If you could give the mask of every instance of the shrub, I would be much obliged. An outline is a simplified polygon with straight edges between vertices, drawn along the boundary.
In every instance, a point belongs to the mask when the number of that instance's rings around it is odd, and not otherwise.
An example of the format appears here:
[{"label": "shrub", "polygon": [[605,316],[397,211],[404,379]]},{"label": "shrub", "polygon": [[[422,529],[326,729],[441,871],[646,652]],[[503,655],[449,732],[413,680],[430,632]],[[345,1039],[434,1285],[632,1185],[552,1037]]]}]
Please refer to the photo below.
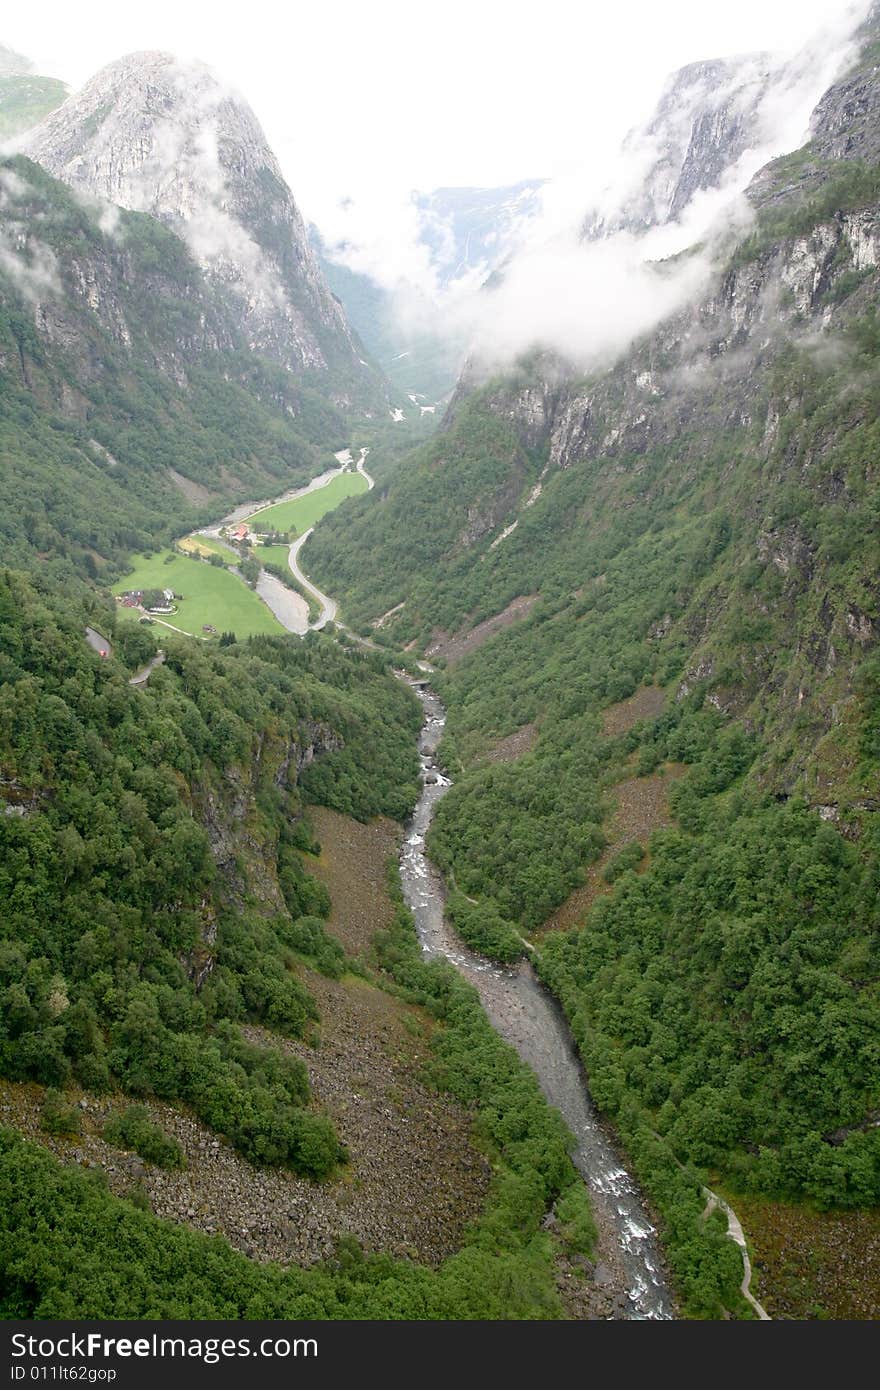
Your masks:
[{"label": "shrub", "polygon": [[40,1113],[40,1126],[45,1132],[56,1135],[79,1134],[81,1129],[81,1116],[78,1108],[65,1102],[63,1095],[57,1090],[51,1088],[46,1091]]},{"label": "shrub", "polygon": [[128,1107],[122,1114],[114,1115],[104,1126],[103,1137],[109,1143],[117,1147],[134,1150],[146,1161],[167,1169],[177,1169],[185,1167],[185,1158],[179,1143],[151,1121],[149,1113],[144,1106],[134,1105]]}]

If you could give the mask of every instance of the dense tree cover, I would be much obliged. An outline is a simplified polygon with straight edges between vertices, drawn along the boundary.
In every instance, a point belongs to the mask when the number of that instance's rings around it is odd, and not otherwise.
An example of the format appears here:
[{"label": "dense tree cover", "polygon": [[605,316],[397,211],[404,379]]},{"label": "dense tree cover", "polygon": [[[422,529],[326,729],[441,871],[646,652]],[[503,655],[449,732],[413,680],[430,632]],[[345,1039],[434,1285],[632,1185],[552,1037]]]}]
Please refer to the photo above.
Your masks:
[{"label": "dense tree cover", "polygon": [[[538,474],[538,459],[522,448],[510,423],[480,408],[480,395],[461,404],[454,432],[442,432],[416,452],[388,483],[346,503],[345,508],[326,517],[308,544],[309,574],[320,586],[346,594],[346,615],[355,622],[380,615],[413,595],[413,584],[429,590],[446,564],[457,574],[466,574],[472,558],[462,539],[483,508],[492,506],[499,491],[510,492],[511,507]],[[430,609],[436,622],[453,621],[454,613],[445,613],[439,594]]]},{"label": "dense tree cover", "polygon": [[[419,706],[380,654],[345,650],[327,638],[269,638],[202,646],[161,633],[167,660],[136,690],[127,677],[157,650],[154,630],[115,624],[115,613],[80,581],[113,576],[131,550],[154,547],[197,516],[170,480],[170,469],[210,491],[261,490],[315,468],[315,448],[344,443],[336,412],[308,388],[239,349],[221,305],[209,302],[183,244],[148,218],[124,214],[110,237],[92,212],[34,166],[8,164],[9,216],[30,229],[16,275],[0,278],[0,447],[5,485],[0,497],[5,555],[36,573],[0,572],[0,789],[6,813],[0,821],[0,1067],[7,1076],[48,1086],[43,1122],[54,1132],[72,1132],[78,1116],[62,1096],[67,1083],[184,1103],[252,1160],[322,1178],[346,1157],[330,1122],[310,1106],[305,1068],[275,1048],[246,1043],[239,1026],[250,1021],[296,1037],[308,1032],[317,1012],[297,973],[301,959],[335,977],[345,966],[343,954],[323,926],[330,902],[300,857],[314,847],[302,817],[304,796],[358,817],[406,814],[417,794]],[[548,1317],[561,1312],[550,1265],[557,1240],[582,1253],[594,1237],[585,1192],[568,1159],[569,1137],[528,1072],[494,1034],[475,997],[450,968],[424,963],[403,908],[380,948],[387,981],[436,1015],[434,1077],[469,1107],[497,1170],[490,1203],[459,1254],[435,1271],[381,1257],[367,1260],[343,1241],[334,1267],[310,1271],[262,1269],[228,1248],[154,1220],[136,1191],[128,1203],[111,1196],[91,1174],[67,1170],[8,1134],[0,1144],[0,1307],[5,1315]],[[178,1149],[135,1104],[111,1120],[105,1137],[159,1163],[179,1163]],[[48,265],[60,329],[53,339],[37,331],[22,282]],[[99,313],[87,312],[77,290],[97,267],[104,291]],[[100,661],[83,640],[87,621],[111,637],[113,656]],[[543,1216],[558,1196],[560,1238],[542,1230]],[[497,471],[490,439],[483,450],[487,475]]]},{"label": "dense tree cover", "polygon": [[865,859],[835,831],[798,804],[743,807],[735,798],[705,814],[700,830],[655,832],[648,873],[624,875],[615,894],[596,905],[582,931],[565,940],[553,938],[542,952],[542,966],[572,1011],[597,1100],[612,1115],[636,1099],[676,1156],[731,1175],[738,1183],[776,1195],[807,1195],[826,1205],[856,1206],[880,1202],[880,1134],[863,1123],[880,1102],[880,999],[880,905],[877,844]]},{"label": "dense tree cover", "polygon": [[558,1317],[561,1312],[550,1263],[557,1243],[541,1226],[548,1204],[556,1200],[562,1244],[572,1251],[590,1252],[594,1236],[585,1190],[568,1157],[570,1139],[558,1114],[545,1104],[533,1075],[490,1027],[474,992],[445,961],[425,962],[399,895],[396,919],[379,943],[380,961],[394,987],[432,1011],[440,1026],[433,1032],[434,1077],[473,1111],[475,1124],[493,1160],[495,1173],[488,1203],[461,1250],[436,1270],[384,1256],[364,1257],[353,1242],[342,1240],[332,1263],[307,1269],[259,1265],[234,1252],[222,1238],[207,1238],[159,1220],[128,1201],[111,1196],[95,1174],[64,1167],[8,1131],[0,1131],[0,1315],[7,1317],[344,1318],[520,1319]]},{"label": "dense tree cover", "polygon": [[508,963],[519,958],[523,951],[523,940],[510,921],[504,917],[494,902],[488,898],[472,899],[460,892],[451,892],[446,905],[448,915],[458,934],[473,950],[502,963]]},{"label": "dense tree cover", "polygon": [[465,772],[439,806],[429,837],[430,851],[442,868],[455,873],[456,882],[466,895],[487,895],[503,916],[530,928],[541,925],[566,894],[583,880],[584,867],[597,857],[605,841],[600,828],[601,804],[597,778],[599,764],[592,733],[561,751],[559,764],[541,756],[528,756],[516,764],[497,765],[486,771]]},{"label": "dense tree cover", "polygon": [[[0,1063],[6,1075],[59,1087],[71,1078],[96,1091],[116,1084],[133,1094],[183,1099],[252,1158],[319,1175],[343,1157],[328,1121],[302,1109],[309,1092],[301,1063],[243,1043],[235,1024],[250,1019],[291,1035],[302,1035],[317,1010],[292,968],[298,954],[333,972],[340,962],[315,917],[330,910],[326,890],[307,876],[296,848],[311,843],[296,827],[302,808],[295,776],[311,758],[312,795],[354,814],[399,813],[415,798],[417,703],[377,656],[344,653],[327,639],[267,639],[210,651],[183,640],[166,640],[166,661],[144,688],[133,689],[116,658],[100,661],[83,640],[86,611],[77,599],[46,598],[21,574],[0,574],[0,773],[11,813],[0,818],[0,896],[2,900]],[[253,800],[248,829],[274,869],[285,906],[268,915],[249,898],[247,863],[217,865],[209,837],[224,834],[225,801],[242,791]],[[142,661],[156,639],[141,630],[119,644],[129,661]],[[207,957],[215,963],[201,991],[193,982]],[[113,612],[92,619],[112,632]]]}]

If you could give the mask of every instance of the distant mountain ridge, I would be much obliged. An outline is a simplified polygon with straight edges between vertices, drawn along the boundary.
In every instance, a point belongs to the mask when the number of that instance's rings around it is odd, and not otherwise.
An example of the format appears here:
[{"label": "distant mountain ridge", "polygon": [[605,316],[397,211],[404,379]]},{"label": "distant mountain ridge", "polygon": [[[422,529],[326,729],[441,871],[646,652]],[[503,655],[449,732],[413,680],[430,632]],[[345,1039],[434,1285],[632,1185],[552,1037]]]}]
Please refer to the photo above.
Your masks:
[{"label": "distant mountain ridge", "polygon": [[31,127],[64,101],[68,89],[64,83],[54,78],[36,75],[32,61],[0,44],[0,142],[8,139]]},{"label": "distant mountain ridge", "polygon": [[605,191],[584,220],[584,237],[594,240],[623,230],[637,234],[680,220],[697,196],[729,187],[733,191],[744,191],[752,176],[771,159],[802,143],[808,133],[808,120],[823,92],[836,77],[834,50],[820,54],[809,44],[792,58],[760,53],[690,63],[670,75],[650,120],[629,133],[620,152],[625,172],[622,183]]},{"label": "distant mountain ridge", "polygon": [[[467,349],[465,331],[452,332],[447,325],[436,330],[408,327],[393,291],[347,263],[346,244],[329,244],[316,227],[310,229],[311,243],[329,285],[342,304],[353,326],[392,382],[408,395],[414,407],[431,406],[447,397],[459,376]],[[418,210],[422,244],[427,248],[440,292],[464,277],[487,278],[515,248],[525,226],[540,211],[540,191],[546,180],[533,179],[499,187],[446,187],[412,194],[412,201]],[[432,307],[426,296],[416,319],[429,323]]]}]

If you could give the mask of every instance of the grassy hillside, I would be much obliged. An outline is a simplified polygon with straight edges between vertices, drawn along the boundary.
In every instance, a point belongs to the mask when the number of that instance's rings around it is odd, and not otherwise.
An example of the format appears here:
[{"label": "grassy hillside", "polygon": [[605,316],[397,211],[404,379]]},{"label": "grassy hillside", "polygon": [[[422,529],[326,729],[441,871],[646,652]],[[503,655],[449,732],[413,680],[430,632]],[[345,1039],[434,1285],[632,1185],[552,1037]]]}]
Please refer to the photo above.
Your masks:
[{"label": "grassy hillside", "polygon": [[314,525],[345,498],[367,492],[367,480],[357,472],[342,473],[325,486],[299,498],[276,504],[252,515],[248,522],[258,531],[262,529],[281,532],[288,532],[295,537]]},{"label": "grassy hillside", "polygon": [[133,567],[114,587],[114,592],[169,588],[181,596],[173,602],[177,612],[168,615],[167,621],[193,635],[200,635],[205,623],[244,638],[258,634],[278,635],[284,630],[272,613],[252,589],[226,568],[203,563],[168,550],[162,550],[148,558],[137,557]]},{"label": "grassy hillside", "polygon": [[66,85],[60,80],[23,73],[19,74],[0,74],[0,140],[5,140],[36,125],[45,115],[54,110],[64,101],[67,94]]}]

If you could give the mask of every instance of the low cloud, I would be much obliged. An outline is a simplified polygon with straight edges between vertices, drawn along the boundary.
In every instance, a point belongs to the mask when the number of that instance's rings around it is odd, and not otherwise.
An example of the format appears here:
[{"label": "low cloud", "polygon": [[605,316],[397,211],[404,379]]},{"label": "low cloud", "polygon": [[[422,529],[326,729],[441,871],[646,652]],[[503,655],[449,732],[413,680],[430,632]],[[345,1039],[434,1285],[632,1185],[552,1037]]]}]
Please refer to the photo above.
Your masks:
[{"label": "low cloud", "polygon": [[0,230],[0,271],[11,280],[15,288],[29,304],[36,305],[44,301],[47,297],[62,293],[57,261],[51,249],[28,234],[24,228],[18,229],[14,227]]},{"label": "low cloud", "polygon": [[28,192],[29,184],[13,169],[0,169],[0,272],[10,279],[17,292],[30,304],[37,305],[51,295],[62,293],[57,260],[52,250],[37,238],[21,204]]},{"label": "low cloud", "polygon": [[[490,260],[453,279],[445,276],[443,227],[432,226],[433,254],[427,243],[425,219],[413,199],[388,202],[379,189],[324,210],[316,217],[333,258],[370,277],[390,294],[400,327],[410,334],[429,327],[487,364],[505,364],[537,345],[554,351],[583,367],[614,357],[703,289],[712,275],[715,249],[732,228],[744,233],[753,214],[743,194],[754,175],[771,159],[799,147],[809,137],[809,118],[820,97],[853,57],[852,31],[868,10],[867,0],[861,0],[794,55],[733,60],[718,73],[695,77],[678,97],[671,87],[661,101],[662,125],[650,123],[627,138],[622,150],[591,150],[590,164],[544,186],[539,214],[521,219]],[[747,124],[748,144],[729,167],[718,171],[720,184],[697,193],[668,220],[672,192],[689,146],[696,111],[718,111],[726,102],[733,123],[741,114]],[[592,240],[582,234],[591,222],[598,235]]]}]

